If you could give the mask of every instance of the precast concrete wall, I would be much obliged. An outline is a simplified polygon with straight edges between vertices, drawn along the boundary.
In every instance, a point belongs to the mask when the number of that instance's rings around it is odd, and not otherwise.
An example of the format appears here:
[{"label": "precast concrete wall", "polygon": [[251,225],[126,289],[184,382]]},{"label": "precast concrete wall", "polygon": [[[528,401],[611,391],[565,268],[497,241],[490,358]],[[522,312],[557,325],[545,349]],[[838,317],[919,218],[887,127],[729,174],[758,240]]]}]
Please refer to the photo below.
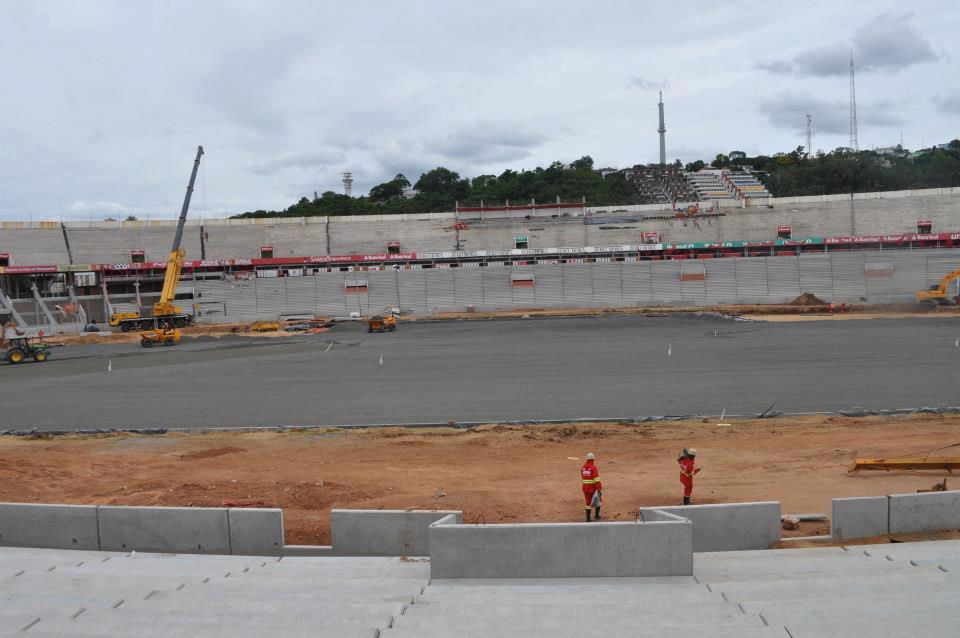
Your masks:
[{"label": "precast concrete wall", "polygon": [[231,554],[248,555],[280,555],[284,553],[284,531],[282,510],[278,508],[228,508],[228,515],[230,550]]},{"label": "precast concrete wall", "polygon": [[[387,242],[400,242],[402,251],[492,250],[513,248],[517,235],[527,236],[530,247],[595,246],[637,243],[642,232],[658,232],[665,242],[756,240],[775,237],[778,226],[792,226],[794,236],[897,234],[915,232],[918,219],[932,220],[934,232],[960,230],[960,188],[918,190],[716,202],[720,216],[688,220],[676,219],[670,205],[625,205],[563,210],[550,209],[516,212],[473,212],[460,214],[470,228],[454,231],[454,212],[432,214],[240,219],[189,219],[182,243],[191,259],[258,258],[260,245],[272,245],[275,257],[385,252]],[[165,261],[176,223],[174,219],[124,222],[66,222],[66,231],[75,263],[127,263],[132,249],[145,251],[147,260]],[[14,264],[66,264],[69,258],[59,222],[0,222],[0,252],[9,252]],[[635,222],[616,221],[626,214],[637,215]],[[583,213],[592,217],[587,225]]]},{"label": "precast concrete wall", "polygon": [[693,526],[689,521],[664,513],[670,520],[642,523],[627,522],[478,525],[459,525],[452,514],[430,525],[431,577],[435,579],[454,578],[541,578],[657,576],[692,575]]},{"label": "precast concrete wall", "polygon": [[11,546],[93,550],[260,555],[283,555],[283,522],[281,509],[145,507],[104,506],[0,503],[0,546]]},{"label": "precast concrete wall", "polygon": [[863,538],[887,534],[889,529],[889,505],[887,496],[873,496],[832,499],[831,518],[831,538],[839,540]]},{"label": "precast concrete wall", "polygon": [[781,507],[779,502],[748,502],[746,503],[734,503],[642,508],[640,520],[648,520],[659,512],[672,514],[691,521],[693,525],[693,552],[710,552],[767,549],[774,543],[780,540]]},{"label": "precast concrete wall", "polygon": [[456,523],[462,523],[462,512],[451,510],[349,510],[333,509],[331,513],[331,533],[333,549],[337,555],[358,556],[430,556],[430,524],[451,515]]},{"label": "precast concrete wall", "polygon": [[911,494],[889,495],[889,534],[901,534],[956,529],[960,528],[960,491],[948,491]]},{"label": "precast concrete wall", "polygon": [[100,541],[102,551],[179,552],[177,553],[231,554],[228,515],[227,508],[145,507],[101,506],[98,510]]},{"label": "precast concrete wall", "polygon": [[47,504],[0,503],[0,546],[53,548],[58,549],[100,550],[97,510],[97,506]]},{"label": "precast concrete wall", "polygon": [[[309,276],[195,282],[195,288],[208,311],[199,321],[238,321],[277,317],[286,314],[314,314],[347,315],[352,312],[377,313],[390,304],[420,315],[469,307],[480,309],[508,309],[538,307],[575,307],[686,306],[751,303],[788,303],[805,291],[829,301],[885,303],[914,301],[916,292],[938,282],[944,273],[960,265],[960,250],[940,250],[839,252],[793,256],[732,258],[699,260],[634,261],[508,266],[493,264],[483,267],[318,272]],[[356,293],[358,280],[367,287],[361,294]],[[527,285],[520,287],[513,285],[519,275]]]}]

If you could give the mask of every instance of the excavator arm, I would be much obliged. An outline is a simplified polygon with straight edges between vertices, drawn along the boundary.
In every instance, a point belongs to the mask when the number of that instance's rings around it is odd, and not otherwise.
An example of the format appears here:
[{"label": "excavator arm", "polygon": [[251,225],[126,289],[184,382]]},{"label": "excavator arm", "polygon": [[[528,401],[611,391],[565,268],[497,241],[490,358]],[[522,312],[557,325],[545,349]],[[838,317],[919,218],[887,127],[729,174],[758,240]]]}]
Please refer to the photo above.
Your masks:
[{"label": "excavator arm", "polygon": [[198,146],[197,152],[179,218],[175,236],[168,258],[163,287],[160,299],[153,305],[153,317],[180,314],[182,310],[173,304],[186,255],[185,251],[181,246],[182,237],[186,219],[199,167],[200,161],[204,151],[202,146]]}]

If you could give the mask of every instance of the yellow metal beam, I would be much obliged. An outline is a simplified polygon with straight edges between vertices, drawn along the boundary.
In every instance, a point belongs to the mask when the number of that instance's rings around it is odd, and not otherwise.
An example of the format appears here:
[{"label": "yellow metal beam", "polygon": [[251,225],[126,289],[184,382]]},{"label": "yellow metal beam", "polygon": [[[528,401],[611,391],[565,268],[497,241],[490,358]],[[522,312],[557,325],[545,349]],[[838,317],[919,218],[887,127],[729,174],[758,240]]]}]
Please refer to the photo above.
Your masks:
[{"label": "yellow metal beam", "polygon": [[854,472],[861,470],[945,470],[952,475],[954,470],[960,469],[960,457],[901,457],[892,459],[856,459],[851,469]]}]

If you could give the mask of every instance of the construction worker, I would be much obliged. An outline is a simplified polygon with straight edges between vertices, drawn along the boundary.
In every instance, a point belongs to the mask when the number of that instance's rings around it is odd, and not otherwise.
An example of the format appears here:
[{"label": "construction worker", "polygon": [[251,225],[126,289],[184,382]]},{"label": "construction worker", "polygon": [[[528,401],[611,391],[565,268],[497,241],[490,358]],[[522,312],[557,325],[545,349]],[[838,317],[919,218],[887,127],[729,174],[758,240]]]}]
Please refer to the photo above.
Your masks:
[{"label": "construction worker", "polygon": [[581,469],[582,490],[585,500],[585,515],[587,523],[591,521],[591,509],[595,509],[595,520],[602,518],[600,514],[602,493],[602,485],[599,475],[599,471],[595,463],[595,454],[591,452],[586,455],[586,461]]},{"label": "construction worker", "polygon": [[691,504],[691,500],[693,485],[693,477],[702,469],[695,467],[696,450],[693,448],[684,448],[680,454],[677,460],[680,465],[680,481],[684,488],[683,495],[683,504],[687,505]]}]

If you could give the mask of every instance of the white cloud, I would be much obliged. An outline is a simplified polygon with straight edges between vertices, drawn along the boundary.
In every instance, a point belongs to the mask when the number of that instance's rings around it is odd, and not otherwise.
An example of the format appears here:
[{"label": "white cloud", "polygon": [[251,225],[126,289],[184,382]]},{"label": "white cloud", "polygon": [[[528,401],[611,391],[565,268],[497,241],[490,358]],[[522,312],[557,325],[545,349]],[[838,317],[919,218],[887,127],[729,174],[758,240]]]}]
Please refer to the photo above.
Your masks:
[{"label": "white cloud", "polygon": [[269,175],[289,168],[310,169],[343,163],[345,157],[343,153],[332,151],[316,151],[314,152],[302,152],[285,154],[263,162],[253,163],[244,166],[248,171],[260,175]]},{"label": "white cloud", "polygon": [[76,214],[128,214],[136,210],[120,203],[108,201],[85,201],[79,200],[73,202],[68,208],[68,212]]}]

